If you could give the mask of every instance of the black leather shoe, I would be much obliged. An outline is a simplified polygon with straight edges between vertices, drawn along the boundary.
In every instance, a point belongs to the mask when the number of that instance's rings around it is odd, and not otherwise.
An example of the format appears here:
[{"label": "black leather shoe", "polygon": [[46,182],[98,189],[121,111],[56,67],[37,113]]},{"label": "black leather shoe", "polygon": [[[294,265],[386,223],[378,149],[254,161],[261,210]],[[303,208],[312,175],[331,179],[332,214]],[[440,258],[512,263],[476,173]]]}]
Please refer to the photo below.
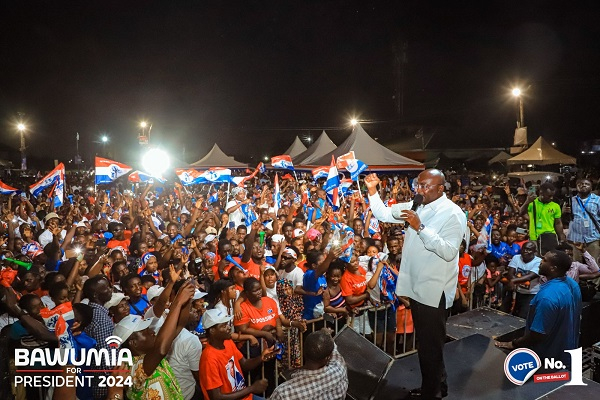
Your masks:
[{"label": "black leather shoe", "polygon": [[[416,388],[409,391],[409,399],[423,399],[422,395],[422,391],[421,388]],[[448,386],[442,385],[441,391],[442,397],[443,398],[448,396],[447,387]]]}]

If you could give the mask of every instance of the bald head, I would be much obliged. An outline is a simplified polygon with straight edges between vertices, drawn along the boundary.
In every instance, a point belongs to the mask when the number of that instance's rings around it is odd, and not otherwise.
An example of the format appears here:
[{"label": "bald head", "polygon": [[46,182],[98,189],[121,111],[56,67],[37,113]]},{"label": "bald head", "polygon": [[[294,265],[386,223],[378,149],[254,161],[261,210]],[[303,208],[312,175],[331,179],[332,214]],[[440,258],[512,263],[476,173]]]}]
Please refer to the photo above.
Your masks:
[{"label": "bald head", "polygon": [[438,199],[443,196],[445,187],[445,177],[443,173],[436,169],[429,169],[420,173],[417,179],[418,186],[416,191],[423,196],[423,204],[426,205]]}]

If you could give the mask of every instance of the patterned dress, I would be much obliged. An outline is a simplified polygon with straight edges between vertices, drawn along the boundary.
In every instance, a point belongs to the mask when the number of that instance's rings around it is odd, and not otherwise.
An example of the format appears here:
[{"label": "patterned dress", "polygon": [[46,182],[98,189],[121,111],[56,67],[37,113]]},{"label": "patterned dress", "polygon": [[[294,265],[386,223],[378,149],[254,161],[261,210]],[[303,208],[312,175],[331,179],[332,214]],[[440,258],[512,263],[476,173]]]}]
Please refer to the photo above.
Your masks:
[{"label": "patterned dress", "polygon": [[[303,300],[301,295],[292,294],[291,296],[286,294],[286,288],[291,288],[293,292],[292,282],[286,279],[282,279],[277,281],[276,287],[281,311],[285,318],[291,321],[302,319],[303,309]],[[297,328],[289,328],[289,338],[288,343],[285,343],[286,349],[282,359],[284,369],[301,367],[300,333]]]},{"label": "patterned dress", "polygon": [[134,363],[131,373],[133,380],[132,385],[127,393],[127,397],[131,400],[179,400],[183,399],[183,395],[176,378],[167,360],[163,358],[151,376],[148,376],[143,369],[143,362],[144,356],[134,357]]}]

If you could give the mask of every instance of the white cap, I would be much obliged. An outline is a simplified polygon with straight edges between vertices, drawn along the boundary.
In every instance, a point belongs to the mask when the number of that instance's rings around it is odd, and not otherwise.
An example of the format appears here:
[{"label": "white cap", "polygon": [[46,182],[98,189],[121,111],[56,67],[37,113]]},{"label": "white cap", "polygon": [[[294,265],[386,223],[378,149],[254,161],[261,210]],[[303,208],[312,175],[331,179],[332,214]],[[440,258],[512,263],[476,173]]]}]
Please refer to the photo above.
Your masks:
[{"label": "white cap", "polygon": [[144,319],[138,315],[132,315],[130,314],[122,319],[117,325],[116,323],[113,333],[113,335],[121,338],[122,342],[124,342],[130,337],[132,333],[144,330],[148,328],[152,322],[152,319]]},{"label": "white cap", "polygon": [[200,291],[201,290],[195,289],[194,295],[192,299],[192,300],[196,300],[201,299],[207,295],[208,295],[208,293]]},{"label": "white cap", "polygon": [[301,229],[297,228],[298,229],[294,229],[292,238],[295,238],[304,236],[305,232]]},{"label": "white cap", "polygon": [[146,294],[148,301],[150,301],[157,297],[164,291],[164,287],[162,287],[158,285],[153,285],[147,290],[147,294]]},{"label": "white cap", "polygon": [[202,327],[206,330],[218,324],[222,323],[226,323],[230,322],[233,318],[233,316],[229,316],[220,310],[216,309],[210,309],[205,311],[202,317]]},{"label": "white cap", "polygon": [[204,240],[204,243],[207,244],[213,241],[216,237],[216,235],[212,234],[210,234],[206,236]]},{"label": "white cap", "polygon": [[285,240],[285,236],[281,234],[274,234],[271,238],[271,242],[279,243],[284,241]]},{"label": "white cap", "polygon": [[116,306],[124,299],[128,300],[130,296],[126,296],[122,293],[112,293],[111,299],[107,302],[103,306],[108,309],[112,307]]}]

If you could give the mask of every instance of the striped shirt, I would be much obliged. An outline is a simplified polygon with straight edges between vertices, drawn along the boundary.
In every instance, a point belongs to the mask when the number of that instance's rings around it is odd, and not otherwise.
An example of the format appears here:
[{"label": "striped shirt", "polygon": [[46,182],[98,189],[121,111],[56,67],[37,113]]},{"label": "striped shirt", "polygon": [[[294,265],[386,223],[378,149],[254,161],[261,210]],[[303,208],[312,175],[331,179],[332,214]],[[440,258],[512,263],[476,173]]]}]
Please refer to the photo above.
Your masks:
[{"label": "striped shirt", "polygon": [[600,233],[596,227],[590,216],[585,210],[586,208],[595,219],[598,224],[600,224],[600,196],[590,193],[586,199],[580,199],[578,195],[572,198],[572,216],[573,218],[569,225],[569,231],[567,236],[567,240],[579,243],[589,243],[600,240]]}]

